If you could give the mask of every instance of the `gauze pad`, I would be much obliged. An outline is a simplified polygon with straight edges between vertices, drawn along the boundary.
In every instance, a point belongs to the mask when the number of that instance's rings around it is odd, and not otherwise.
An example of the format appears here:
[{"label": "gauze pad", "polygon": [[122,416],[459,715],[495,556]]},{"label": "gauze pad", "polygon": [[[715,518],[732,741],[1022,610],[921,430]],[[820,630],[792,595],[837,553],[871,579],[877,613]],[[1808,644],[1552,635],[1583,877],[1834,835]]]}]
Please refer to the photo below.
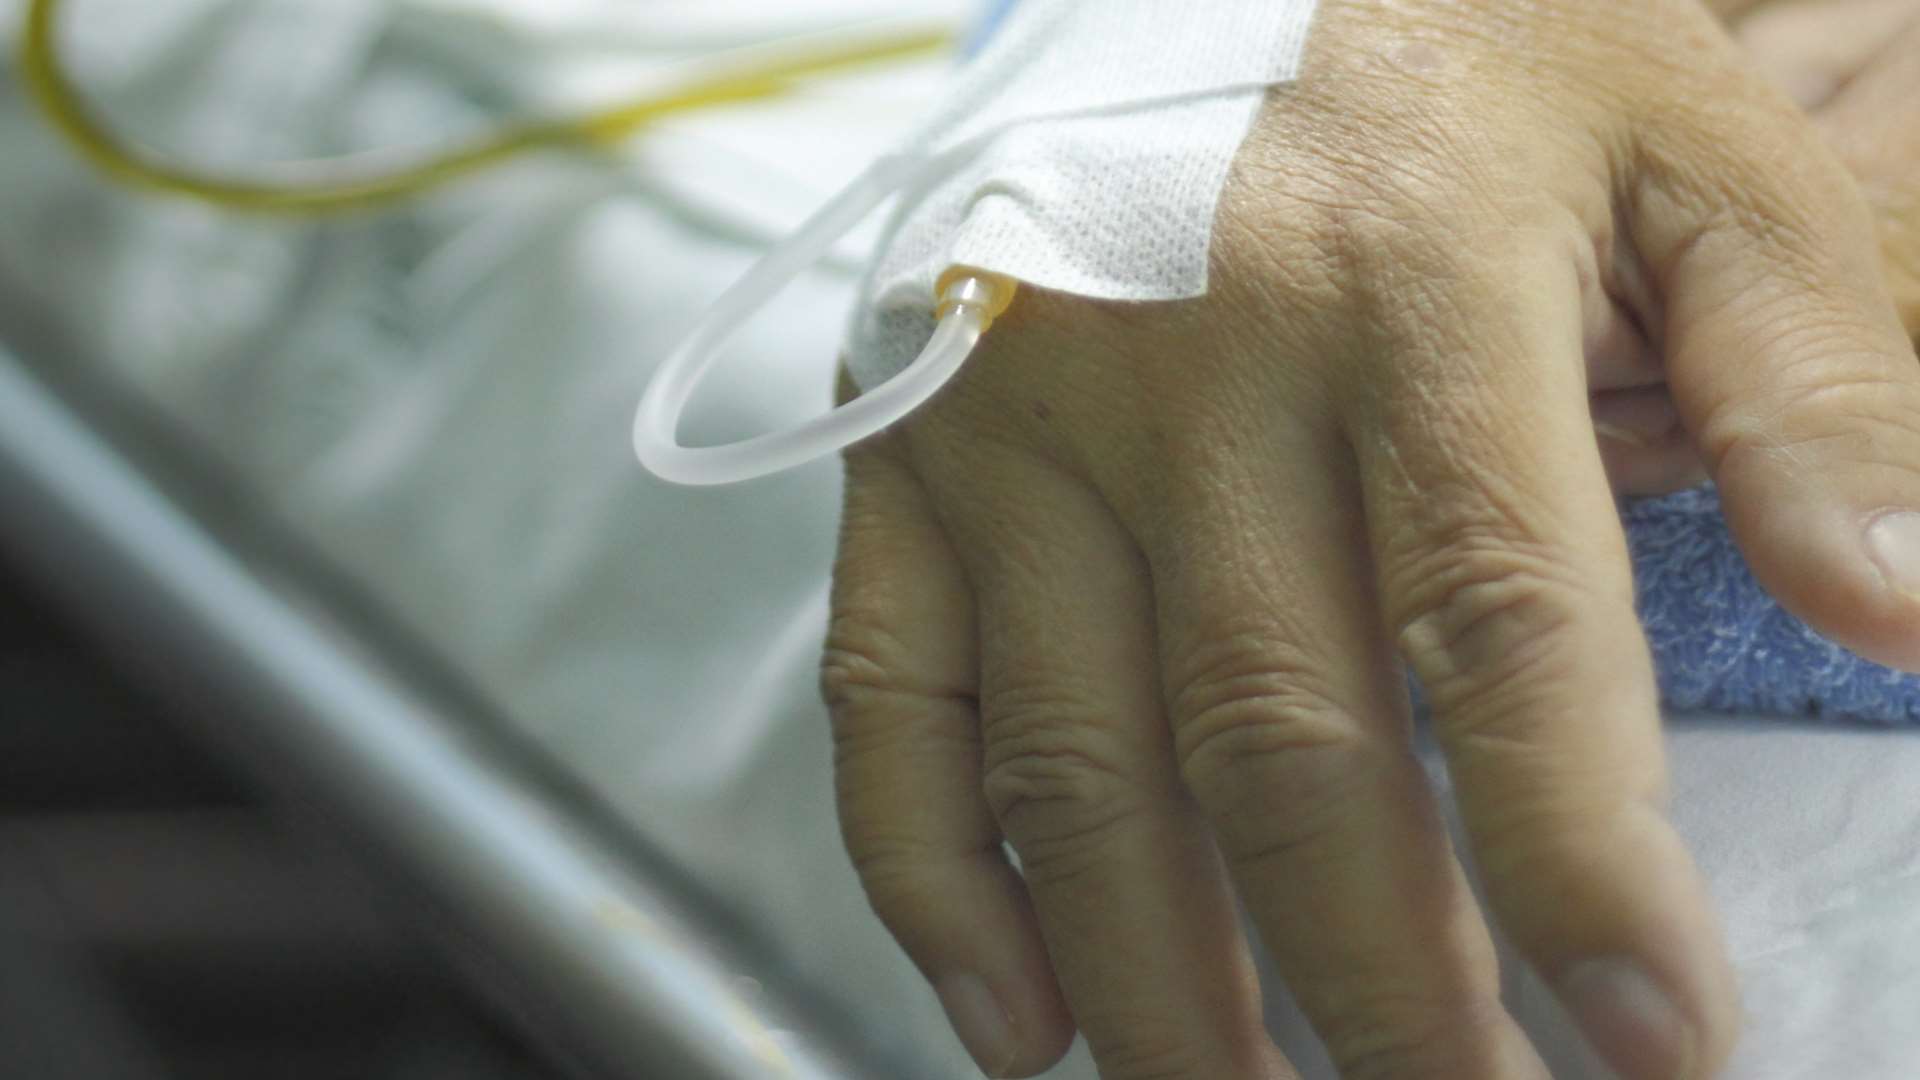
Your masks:
[{"label": "gauze pad", "polygon": [[[632,437],[636,457],[658,478],[689,485],[725,484],[763,476],[836,452],[897,422],[937,393],[958,370],[1021,282],[1105,300],[1171,300],[1205,293],[1213,217],[1232,162],[1270,86],[1294,78],[1316,0],[1212,0],[1190,11],[1165,0],[1024,0],[917,138],[876,162],[719,297],[678,348],[657,367],[635,413]],[[849,338],[848,367],[864,392],[829,412],[786,429],[719,446],[685,446],[677,438],[680,417],[726,341],[761,307],[878,206],[899,196],[866,281]]]},{"label": "gauze pad", "polygon": [[876,387],[910,363],[934,331],[935,284],[949,266],[966,265],[1054,290],[1107,300],[1173,300],[1205,294],[1212,220],[1233,159],[1260,108],[1266,89],[1296,76],[1317,0],[1217,0],[1188,4],[1159,0],[1021,0],[905,152],[952,162],[934,179],[904,192],[876,250],[850,332],[847,366],[861,388]]}]

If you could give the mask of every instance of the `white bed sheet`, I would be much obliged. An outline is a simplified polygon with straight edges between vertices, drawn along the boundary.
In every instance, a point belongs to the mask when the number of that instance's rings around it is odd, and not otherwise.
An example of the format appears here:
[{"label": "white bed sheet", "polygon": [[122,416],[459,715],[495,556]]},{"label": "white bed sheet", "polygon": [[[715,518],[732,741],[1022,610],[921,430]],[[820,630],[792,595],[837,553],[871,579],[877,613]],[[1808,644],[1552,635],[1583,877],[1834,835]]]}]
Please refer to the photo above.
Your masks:
[{"label": "white bed sheet", "polygon": [[[926,1078],[973,1076],[930,994],[868,913],[833,826],[826,723],[813,689],[839,483],[832,463],[732,490],[687,493],[652,482],[627,458],[625,424],[650,364],[767,242],[910,119],[938,76],[925,67],[770,107],[681,121],[616,165],[539,161],[388,216],[312,226],[245,222],[196,207],[143,202],[100,187],[39,129],[15,93],[0,104],[0,278],[25,286],[80,346],[202,434],[243,476],[472,676],[601,795],[763,928],[803,978],[862,1017],[873,1040],[925,1062]],[[1675,813],[1720,896],[1752,1023],[1730,1075],[1745,1080],[1906,1080],[1920,1069],[1920,735],[1721,720],[1674,720]],[[562,43],[636,8],[615,1],[437,0],[390,8],[374,0],[316,4],[75,0],[84,72],[123,116],[165,144],[235,161],[443,136],[483,125],[502,82],[471,73],[476,56],[511,56],[518,16],[535,10],[546,72],[568,72]],[[731,367],[693,420],[709,436],[779,423],[824,406],[852,278],[834,267],[809,276],[741,338]],[[1564,1077],[1597,1076],[1538,985],[1518,972],[1510,996]],[[414,60],[381,31],[393,17],[415,38],[460,33],[460,48]],[[1273,1026],[1301,1059],[1327,1075],[1300,1023],[1276,994]],[[686,0],[642,6],[691,38],[715,32]],[[792,0],[780,16],[874,10],[853,0]],[[643,59],[601,56],[592,84],[601,93]],[[1092,1077],[1081,1049],[1053,1077]],[[534,85],[577,98],[582,88],[555,77]],[[0,0],[0,26],[14,26],[20,0]]]}]

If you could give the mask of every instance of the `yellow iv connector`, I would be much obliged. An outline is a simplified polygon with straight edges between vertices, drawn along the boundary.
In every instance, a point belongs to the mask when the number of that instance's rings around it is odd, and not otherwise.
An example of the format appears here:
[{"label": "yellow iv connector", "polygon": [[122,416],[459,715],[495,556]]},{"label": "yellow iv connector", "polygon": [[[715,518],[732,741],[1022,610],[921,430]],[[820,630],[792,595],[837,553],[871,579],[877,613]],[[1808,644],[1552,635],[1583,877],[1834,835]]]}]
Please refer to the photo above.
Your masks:
[{"label": "yellow iv connector", "polygon": [[560,147],[589,148],[617,143],[652,121],[692,110],[771,97],[790,91],[795,81],[848,68],[932,52],[952,45],[952,35],[942,30],[920,29],[827,43],[813,43],[688,80],[678,86],[578,116],[521,123],[462,148],[383,175],[335,183],[271,184],[203,173],[161,159],[115,135],[80,95],[63,65],[55,37],[59,0],[30,0],[18,61],[31,94],[53,127],[84,158],[108,177],[127,186],[196,199],[234,211],[283,215],[316,215],[374,208],[436,189],[527,153]]}]

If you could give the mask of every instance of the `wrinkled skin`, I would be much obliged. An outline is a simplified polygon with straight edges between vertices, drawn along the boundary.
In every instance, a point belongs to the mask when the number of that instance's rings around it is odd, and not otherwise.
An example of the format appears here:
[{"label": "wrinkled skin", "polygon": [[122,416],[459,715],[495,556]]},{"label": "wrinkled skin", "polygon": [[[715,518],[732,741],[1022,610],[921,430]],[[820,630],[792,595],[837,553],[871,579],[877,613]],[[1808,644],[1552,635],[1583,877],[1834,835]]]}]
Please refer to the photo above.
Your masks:
[{"label": "wrinkled skin", "polygon": [[[876,911],[940,994],[964,1043],[990,1075],[1032,1075],[1056,1061],[1078,1029],[1109,1080],[1290,1076],[1267,1034],[1236,895],[1345,1077],[1540,1078],[1545,1067],[1501,1004],[1490,917],[1553,985],[1595,1045],[1628,1080],[1712,1075],[1738,1034],[1738,993],[1700,876],[1666,817],[1658,708],[1612,490],[1658,491],[1710,474],[1753,570],[1786,606],[1866,657],[1920,669],[1920,582],[1902,584],[1897,512],[1920,506],[1920,4],[1871,0],[1766,5],[1691,0],[1324,0],[1300,83],[1276,92],[1238,157],[1216,225],[1210,295],[1179,304],[1115,305],[1028,291],[935,405],[849,455],[847,502],[824,684],[833,715],[842,828]],[[1411,747],[1402,664],[1425,683],[1488,903],[1476,905]]]},{"label": "wrinkled skin", "polygon": [[[1713,6],[1732,18],[1734,33],[1763,75],[1810,113],[1817,130],[1859,181],[1877,219],[1888,281],[1905,325],[1920,338],[1920,0],[1816,0],[1763,4],[1748,0],[1717,0]],[[1664,374],[1638,357],[1626,358],[1590,357],[1589,378],[1603,459],[1618,490],[1639,495],[1664,493],[1705,479],[1704,470],[1663,386]]]}]

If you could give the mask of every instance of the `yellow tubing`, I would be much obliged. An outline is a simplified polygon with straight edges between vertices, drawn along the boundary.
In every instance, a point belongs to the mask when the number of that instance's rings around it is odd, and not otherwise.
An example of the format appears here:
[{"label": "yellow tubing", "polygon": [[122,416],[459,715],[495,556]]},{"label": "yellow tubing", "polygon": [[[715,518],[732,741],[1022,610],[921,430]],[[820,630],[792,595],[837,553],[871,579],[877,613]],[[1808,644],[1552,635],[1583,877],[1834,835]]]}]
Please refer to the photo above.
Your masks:
[{"label": "yellow tubing", "polygon": [[388,174],[337,183],[275,185],[207,174],[162,160],[116,137],[81,97],[64,67],[56,41],[57,12],[62,0],[31,0],[18,60],[30,92],[52,126],[85,159],[111,179],[127,186],[192,198],[234,211],[280,215],[314,215],[368,209],[427,192],[527,153],[562,146],[594,146],[616,142],[658,118],[702,108],[774,96],[788,90],[794,80],[876,62],[909,57],[950,46],[951,34],[936,30],[904,31],[888,37],[809,45],[738,69],[692,78],[677,87],[575,117],[521,123],[464,147]]}]

